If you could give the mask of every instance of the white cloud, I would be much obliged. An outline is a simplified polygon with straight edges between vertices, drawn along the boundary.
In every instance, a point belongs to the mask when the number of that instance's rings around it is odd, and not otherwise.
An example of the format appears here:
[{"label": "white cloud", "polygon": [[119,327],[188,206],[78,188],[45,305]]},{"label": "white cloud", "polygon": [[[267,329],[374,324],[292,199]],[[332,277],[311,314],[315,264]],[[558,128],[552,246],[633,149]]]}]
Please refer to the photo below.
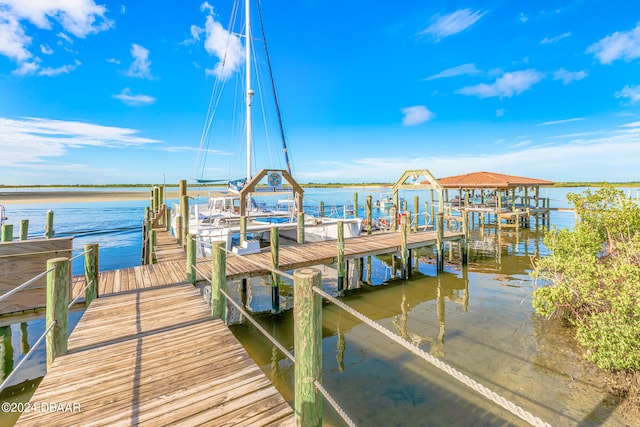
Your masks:
[{"label": "white cloud", "polygon": [[30,45],[32,39],[26,35],[23,28],[19,23],[17,17],[5,10],[0,9],[0,54],[19,62],[29,59],[32,55],[26,48]]},{"label": "white cloud", "polygon": [[504,117],[506,110],[502,109],[498,109],[497,111],[496,109],[496,117]]},{"label": "white cloud", "polygon": [[[72,43],[72,39],[64,33],[69,33],[79,38],[84,38],[90,34],[106,30],[113,27],[113,22],[106,18],[106,6],[98,5],[92,0],[0,0],[0,54],[16,62],[19,66],[13,73],[17,75],[35,74],[35,62],[30,47],[33,39],[26,32],[35,28],[46,31],[53,30],[56,25],[65,32],[58,31],[57,35]],[[53,53],[49,46],[40,44],[40,52],[48,56]],[[49,75],[57,69],[46,68],[42,75]]]},{"label": "white cloud", "polygon": [[635,59],[640,58],[640,21],[633,30],[627,31],[616,32],[600,40],[589,47],[586,52],[594,54],[602,64],[609,64],[618,59],[622,59],[628,62]]},{"label": "white cloud", "polygon": [[112,96],[112,98],[118,99],[127,105],[131,106],[135,106],[148,105],[154,103],[156,99],[153,97],[146,95],[133,95],[129,87],[127,87],[121,91],[121,93]]},{"label": "white cloud", "polygon": [[426,168],[437,177],[441,177],[484,170],[559,181],[631,181],[637,178],[637,160],[640,155],[640,127],[629,130],[612,129],[598,137],[576,139],[560,144],[535,145],[531,144],[524,147],[515,147],[503,143],[505,151],[491,154],[471,153],[457,156],[448,154],[440,156],[408,157],[378,157],[356,158],[351,161],[331,162],[316,162],[305,171],[297,170],[298,182],[394,182],[406,169],[421,169]]},{"label": "white cloud", "polygon": [[631,103],[635,103],[640,102],[640,85],[636,86],[630,86],[626,85],[621,91],[615,93],[615,98],[629,98]]},{"label": "white cloud", "polygon": [[115,58],[108,58],[105,60],[109,63],[114,64],[120,64],[121,62],[121,61]]},{"label": "white cloud", "polygon": [[132,44],[131,53],[133,61],[126,73],[127,76],[145,79],[152,79],[154,78],[151,72],[151,61],[149,61],[149,50],[141,46],[136,44]]},{"label": "white cloud", "polygon": [[538,125],[539,126],[545,126],[561,124],[579,121],[583,121],[587,119],[583,118],[577,117],[578,118],[573,118],[560,120],[544,122]]},{"label": "white cloud", "polygon": [[553,44],[571,36],[571,32],[566,32],[564,33],[550,38],[548,37],[543,38],[540,43],[543,44]]},{"label": "white cloud", "polygon": [[480,84],[473,86],[464,87],[456,91],[456,93],[472,96],[477,96],[481,98],[492,97],[510,97],[520,94],[529,89],[544,78],[545,74],[532,69],[505,73],[492,84]]},{"label": "white cloud", "polygon": [[69,0],[61,1],[39,0],[3,0],[9,13],[21,20],[28,21],[40,29],[51,30],[53,21],[57,21],[65,31],[78,37],[83,38],[90,34],[106,30],[113,26],[113,22],[107,19],[105,15],[107,11],[105,6],[95,4],[94,0]]},{"label": "white cloud", "polygon": [[41,53],[45,54],[46,55],[50,55],[54,53],[54,52],[48,45],[42,44],[40,46]]},{"label": "white cloud", "polygon": [[38,75],[47,76],[54,76],[62,74],[67,74],[75,70],[82,63],[77,60],[72,64],[68,64],[60,67],[54,68],[47,67],[42,69],[38,72]]},{"label": "white cloud", "polygon": [[419,33],[421,35],[432,35],[436,41],[440,41],[441,39],[461,32],[469,28],[485,15],[487,12],[473,11],[467,8],[458,10],[450,14],[438,17],[431,25]]},{"label": "white cloud", "polygon": [[139,131],[134,129],[103,126],[89,123],[38,118],[9,119],[0,117],[0,150],[4,152],[12,152],[11,156],[0,156],[0,166],[4,167],[13,166],[23,167],[34,163],[39,164],[46,162],[46,158],[64,156],[70,148],[102,147],[115,148],[137,147],[159,142],[155,140],[138,136]]},{"label": "white cloud", "polygon": [[523,13],[525,12],[521,12],[519,15],[519,18],[520,22],[525,23],[530,19]]},{"label": "white cloud", "polygon": [[475,75],[480,73],[480,70],[476,68],[475,64],[469,63],[447,69],[426,78],[423,80],[433,80],[435,79],[452,77],[462,75]]},{"label": "white cloud", "polygon": [[213,70],[207,70],[207,74],[213,74],[221,78],[226,79],[239,70],[241,64],[244,59],[244,51],[239,37],[223,28],[222,24],[216,21],[213,15],[213,8],[205,2],[211,14],[207,16],[205,27],[206,35],[204,45],[206,51],[211,55],[215,56],[219,61],[215,66]]},{"label": "white cloud", "polygon": [[14,69],[13,74],[21,76],[30,75],[36,74],[37,71],[40,67],[37,62],[22,62],[19,67],[15,70]]},{"label": "white cloud", "polygon": [[565,86],[574,81],[578,81],[584,79],[588,75],[587,71],[582,70],[580,71],[572,72],[568,71],[563,68],[561,68],[553,73],[553,80],[561,80]]},{"label": "white cloud", "polygon": [[[70,44],[73,44],[73,39],[72,39],[66,34],[62,32],[60,32],[57,34],[57,38],[58,37]],[[62,42],[58,42],[59,44]]]},{"label": "white cloud", "polygon": [[417,105],[419,106],[414,106],[403,108],[402,107],[401,111],[404,116],[402,122],[403,126],[414,126],[419,125],[428,121],[435,117],[435,114],[429,110],[423,105]]}]

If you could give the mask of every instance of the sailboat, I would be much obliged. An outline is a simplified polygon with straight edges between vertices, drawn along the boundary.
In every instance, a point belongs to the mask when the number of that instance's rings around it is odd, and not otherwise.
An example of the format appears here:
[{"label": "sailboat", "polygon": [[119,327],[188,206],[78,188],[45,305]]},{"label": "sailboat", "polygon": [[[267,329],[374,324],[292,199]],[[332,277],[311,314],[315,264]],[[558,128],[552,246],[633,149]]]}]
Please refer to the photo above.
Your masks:
[{"label": "sailboat", "polygon": [[[207,255],[209,251],[207,243],[217,240],[226,240],[228,249],[240,254],[258,252],[269,238],[269,234],[275,226],[280,236],[293,241],[297,241],[299,213],[303,211],[302,197],[296,200],[282,196],[293,195],[291,188],[298,184],[289,182],[287,187],[283,182],[283,176],[290,181],[294,181],[288,154],[273,75],[258,0],[257,8],[269,78],[272,88],[273,100],[287,169],[271,169],[265,176],[267,183],[261,186],[277,197],[277,203],[260,202],[268,192],[260,191],[258,198],[254,194],[248,197],[242,191],[254,178],[254,165],[255,145],[253,127],[252,109],[256,93],[253,87],[254,64],[252,46],[254,39],[251,24],[251,0],[244,0],[244,29],[235,33],[231,27],[227,34],[230,39],[236,37],[233,42],[227,41],[226,46],[238,46],[240,39],[244,39],[244,80],[243,84],[244,114],[244,128],[240,133],[244,133],[245,177],[228,180],[227,191],[210,194],[206,203],[192,206],[189,213],[189,232],[197,234],[202,254]],[[208,156],[212,122],[221,100],[227,74],[219,70],[202,136],[197,160],[204,173],[204,161]],[[304,215],[304,241],[317,241],[337,238],[337,218],[321,218]],[[362,220],[357,218],[342,218],[345,238],[358,236],[362,228]],[[255,68],[257,88],[262,96],[262,87]],[[225,66],[227,53],[221,59],[221,67]],[[196,180],[201,183],[212,181],[203,179],[202,175]],[[259,96],[260,105],[264,107],[264,98]],[[171,212],[176,213],[180,210],[175,205]]]}]

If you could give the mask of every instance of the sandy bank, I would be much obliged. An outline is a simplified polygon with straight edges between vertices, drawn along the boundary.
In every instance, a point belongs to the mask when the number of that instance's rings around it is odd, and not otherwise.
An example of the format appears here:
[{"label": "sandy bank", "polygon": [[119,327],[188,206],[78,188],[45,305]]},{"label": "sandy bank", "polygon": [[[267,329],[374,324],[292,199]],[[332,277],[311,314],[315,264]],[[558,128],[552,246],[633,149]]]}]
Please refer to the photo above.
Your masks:
[{"label": "sandy bank", "polygon": [[[38,190],[29,191],[19,190],[0,191],[0,204],[8,205],[11,204],[36,204],[62,202],[96,202],[115,201],[148,200],[150,197],[150,191],[112,190],[107,191],[85,190]],[[165,195],[166,199],[178,199],[178,191],[168,191]],[[198,194],[192,193],[188,194],[194,197]]]}]

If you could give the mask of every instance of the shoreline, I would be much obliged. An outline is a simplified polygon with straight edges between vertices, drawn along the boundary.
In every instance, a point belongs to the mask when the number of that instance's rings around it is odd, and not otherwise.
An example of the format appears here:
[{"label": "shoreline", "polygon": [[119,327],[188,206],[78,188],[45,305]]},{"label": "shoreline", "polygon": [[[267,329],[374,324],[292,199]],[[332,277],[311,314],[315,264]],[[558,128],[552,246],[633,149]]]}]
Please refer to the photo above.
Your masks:
[{"label": "shoreline", "polygon": [[[47,202],[51,203],[64,202],[94,202],[117,201],[149,200],[151,196],[150,191],[146,191],[140,190],[136,191],[118,190],[103,191],[95,190],[68,191],[63,190],[7,191],[0,190],[0,205],[24,204],[43,203]],[[164,196],[168,199],[178,199],[179,191],[166,191]],[[196,196],[194,193],[190,192],[189,196]]]}]

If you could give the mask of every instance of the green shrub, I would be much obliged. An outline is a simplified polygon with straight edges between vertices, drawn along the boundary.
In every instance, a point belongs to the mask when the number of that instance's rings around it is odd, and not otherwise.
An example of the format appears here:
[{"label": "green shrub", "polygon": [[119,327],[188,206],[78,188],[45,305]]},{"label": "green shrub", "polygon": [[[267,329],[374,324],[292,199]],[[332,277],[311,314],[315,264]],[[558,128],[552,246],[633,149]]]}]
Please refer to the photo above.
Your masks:
[{"label": "green shrub", "polygon": [[594,193],[588,190],[581,195],[569,194],[568,198],[575,206],[578,220],[573,230],[553,229],[545,235],[544,242],[551,254],[536,261],[532,275],[537,285],[533,295],[533,305],[539,315],[564,318],[576,326],[576,338],[585,350],[584,356],[602,369],[640,371],[640,209],[636,203],[625,197],[624,192],[606,186]]}]

